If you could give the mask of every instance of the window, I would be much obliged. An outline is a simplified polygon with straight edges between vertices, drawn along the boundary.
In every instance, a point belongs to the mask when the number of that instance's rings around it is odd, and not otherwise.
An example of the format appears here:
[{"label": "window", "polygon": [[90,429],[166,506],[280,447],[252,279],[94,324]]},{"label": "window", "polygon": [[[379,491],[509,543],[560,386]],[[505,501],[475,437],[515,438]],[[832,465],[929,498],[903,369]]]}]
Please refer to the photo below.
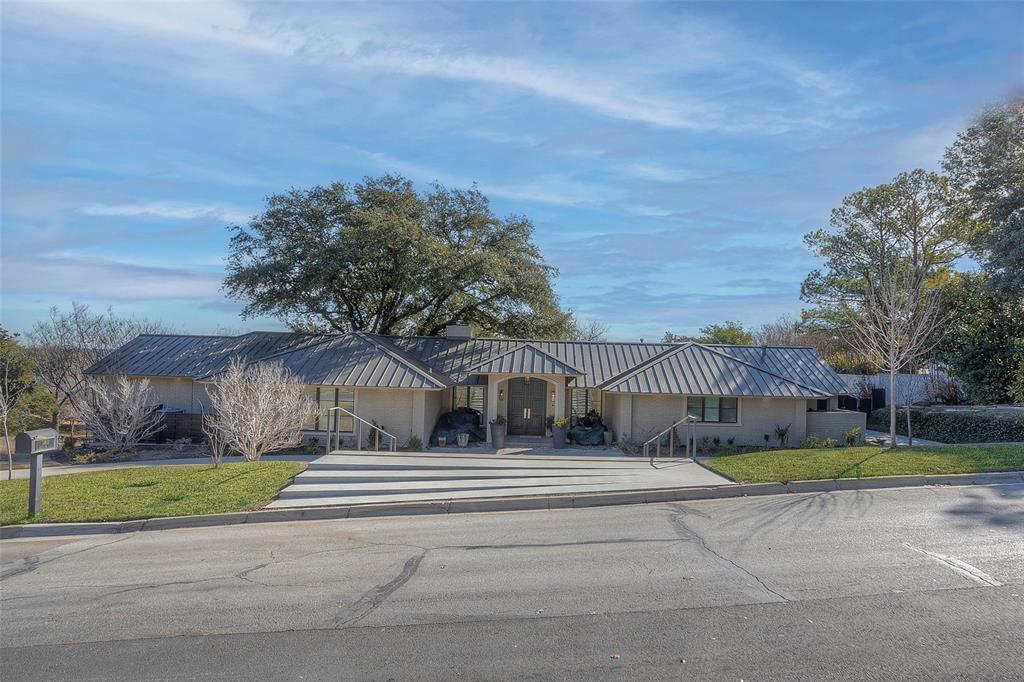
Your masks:
[{"label": "window", "polygon": [[576,388],[571,388],[571,413],[574,420],[580,418],[585,417],[592,409],[601,414],[601,394],[599,390],[594,389]]},{"label": "window", "polygon": [[480,416],[480,425],[486,424],[486,386],[455,386],[453,393],[453,409],[464,408],[468,408],[477,411]]},{"label": "window", "polygon": [[[306,388],[307,395],[317,403],[319,407],[318,417],[312,422],[305,424],[303,428],[322,431],[330,430],[331,426],[330,420],[332,414],[330,408],[341,407],[354,412],[355,404],[354,389],[326,387],[314,388]],[[352,416],[338,411],[337,415],[339,430],[344,433],[352,433],[354,429],[354,420]]]},{"label": "window", "polygon": [[696,418],[699,422],[710,423],[738,423],[738,398],[700,397],[689,397],[687,403],[687,416]]}]

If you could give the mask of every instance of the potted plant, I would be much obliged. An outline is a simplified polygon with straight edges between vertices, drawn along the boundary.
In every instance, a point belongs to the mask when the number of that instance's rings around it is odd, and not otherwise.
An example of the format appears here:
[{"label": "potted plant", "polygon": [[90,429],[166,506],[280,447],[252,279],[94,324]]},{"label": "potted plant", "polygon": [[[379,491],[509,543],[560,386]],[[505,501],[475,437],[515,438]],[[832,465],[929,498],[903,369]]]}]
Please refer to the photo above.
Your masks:
[{"label": "potted plant", "polygon": [[458,446],[463,448],[468,447],[469,439],[469,432],[464,432],[457,434],[457,442]]},{"label": "potted plant", "polygon": [[611,446],[614,440],[614,432],[610,429],[606,428],[603,434],[603,438],[605,446]]},{"label": "potted plant", "polygon": [[566,443],[567,430],[570,422],[569,418],[565,417],[560,419],[554,420],[552,426],[552,433],[553,447],[557,449],[565,448]]},{"label": "potted plant", "polygon": [[438,447],[445,447],[447,443],[447,437],[445,436],[437,436],[437,441]]},{"label": "potted plant", "polygon": [[554,422],[554,417],[550,415],[545,418],[545,437],[552,437],[552,426]]},{"label": "potted plant", "polygon": [[499,415],[489,422],[491,441],[496,450],[504,448],[506,425],[506,420],[504,416]]}]

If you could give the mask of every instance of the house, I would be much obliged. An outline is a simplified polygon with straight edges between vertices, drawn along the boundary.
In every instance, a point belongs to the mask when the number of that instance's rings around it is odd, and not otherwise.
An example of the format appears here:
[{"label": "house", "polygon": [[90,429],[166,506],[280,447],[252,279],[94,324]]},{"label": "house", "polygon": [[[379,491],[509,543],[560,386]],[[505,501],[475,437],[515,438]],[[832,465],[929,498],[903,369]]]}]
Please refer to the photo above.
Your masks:
[{"label": "house", "polygon": [[[847,385],[811,348],[719,345],[694,343],[602,342],[477,338],[467,326],[451,326],[443,337],[398,337],[358,332],[322,335],[259,331],[239,336],[140,335],[86,371],[92,375],[120,374],[148,378],[164,410],[195,415],[209,410],[206,388],[235,356],[250,362],[279,362],[303,380],[311,397],[321,406],[320,418],[306,425],[308,435],[326,441],[327,411],[337,405],[397,436],[401,445],[414,436],[427,444],[439,416],[459,406],[478,410],[482,426],[499,414],[506,417],[509,437],[544,435],[547,418],[579,417],[595,409],[618,439],[642,442],[689,414],[697,418],[697,434],[741,445],[764,445],[766,433],[773,443],[775,427],[789,425],[789,443],[797,443],[807,435],[839,438],[853,426],[864,427],[864,414],[838,409],[838,396],[847,392]],[[355,433],[358,422],[345,414],[339,429]]]}]

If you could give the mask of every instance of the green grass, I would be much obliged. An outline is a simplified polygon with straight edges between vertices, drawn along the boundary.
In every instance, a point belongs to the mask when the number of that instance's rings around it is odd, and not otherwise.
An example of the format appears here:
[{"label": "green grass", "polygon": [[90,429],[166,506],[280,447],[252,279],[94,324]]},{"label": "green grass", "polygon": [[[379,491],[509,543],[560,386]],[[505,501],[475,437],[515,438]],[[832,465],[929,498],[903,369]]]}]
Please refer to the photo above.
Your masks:
[{"label": "green grass", "polygon": [[181,465],[150,467],[136,467],[95,472],[54,475],[43,478],[42,512],[31,519],[27,514],[28,480],[0,481],[0,525],[19,523],[115,521],[186,515],[207,514],[262,508],[306,466],[299,462],[275,461],[228,463],[215,468],[210,465]]},{"label": "green grass", "polygon": [[892,450],[872,446],[826,449],[793,449],[755,452],[717,457],[702,462],[708,467],[739,482],[766,482],[847,478],[862,478],[883,476],[953,474],[1013,470],[1024,470],[1024,446],[1012,445],[986,445],[978,446],[917,447]]}]

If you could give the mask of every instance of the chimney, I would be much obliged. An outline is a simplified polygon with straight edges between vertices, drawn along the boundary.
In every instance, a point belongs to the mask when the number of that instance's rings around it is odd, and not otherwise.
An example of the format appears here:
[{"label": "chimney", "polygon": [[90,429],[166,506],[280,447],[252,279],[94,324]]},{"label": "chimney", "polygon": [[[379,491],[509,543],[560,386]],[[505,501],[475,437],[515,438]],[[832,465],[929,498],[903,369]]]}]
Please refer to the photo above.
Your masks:
[{"label": "chimney", "polygon": [[454,324],[446,326],[445,336],[449,338],[454,338],[469,339],[473,338],[473,331],[471,325]]}]

